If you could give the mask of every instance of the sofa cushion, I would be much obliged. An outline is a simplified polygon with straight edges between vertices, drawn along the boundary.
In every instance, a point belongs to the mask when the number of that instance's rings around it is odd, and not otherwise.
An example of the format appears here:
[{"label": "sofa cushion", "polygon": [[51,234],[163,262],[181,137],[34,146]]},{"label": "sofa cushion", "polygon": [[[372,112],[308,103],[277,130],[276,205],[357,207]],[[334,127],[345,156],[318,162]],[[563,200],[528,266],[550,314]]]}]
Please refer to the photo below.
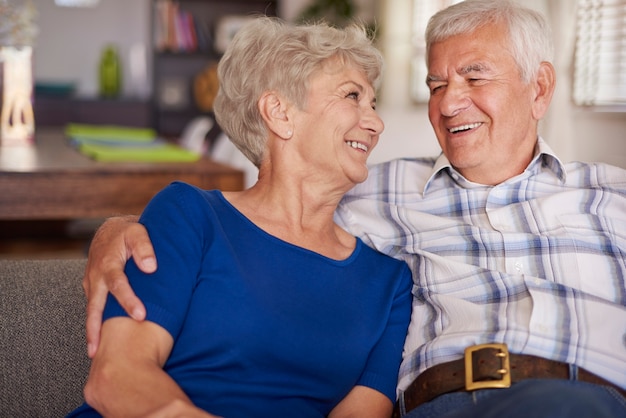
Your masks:
[{"label": "sofa cushion", "polygon": [[0,260],[0,415],[9,417],[62,417],[83,402],[82,390],[86,380],[89,368],[84,327],[85,321],[85,299],[81,284],[86,261],[82,259],[70,260]]}]

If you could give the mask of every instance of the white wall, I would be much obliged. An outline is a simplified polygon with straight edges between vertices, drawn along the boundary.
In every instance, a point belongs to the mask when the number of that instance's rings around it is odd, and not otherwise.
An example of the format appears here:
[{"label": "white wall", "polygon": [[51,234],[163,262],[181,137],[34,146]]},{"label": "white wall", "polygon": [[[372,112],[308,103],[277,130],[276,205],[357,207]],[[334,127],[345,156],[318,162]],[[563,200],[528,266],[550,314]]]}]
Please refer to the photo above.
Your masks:
[{"label": "white wall", "polygon": [[123,93],[127,96],[145,95],[150,85],[150,75],[142,80],[134,81],[130,71],[130,54],[132,48],[142,47],[146,50],[149,46],[150,30],[150,0],[102,0],[95,8],[69,8],[56,6],[53,0],[33,0],[38,12],[39,33],[34,51],[33,68],[35,80],[42,82],[52,82],[75,83],[78,94],[82,96],[95,96],[98,92],[98,66],[102,49],[108,42],[117,45],[124,70],[123,77]]},{"label": "white wall", "polygon": [[[127,61],[133,45],[149,45],[149,12],[150,0],[103,0],[95,9],[62,9],[54,6],[54,0],[34,0],[39,12],[40,33],[34,55],[34,72],[36,80],[49,81],[76,81],[80,95],[94,95],[97,91],[97,66],[101,49],[108,41],[119,44],[122,59]],[[519,0],[545,13],[553,25],[557,54],[555,62],[558,74],[557,88],[551,109],[541,127],[542,134],[563,160],[603,161],[626,168],[626,113],[602,113],[583,110],[573,105],[570,100],[571,66],[573,54],[575,1],[569,0]],[[386,70],[378,109],[387,127],[370,161],[375,162],[403,156],[437,155],[439,148],[428,120],[426,106],[411,104],[408,91],[410,46],[410,20],[411,0],[388,0],[380,3],[375,0],[357,0],[367,16],[374,13],[382,28],[380,46],[386,59]],[[308,0],[283,0],[279,13],[284,17],[290,19],[298,15]],[[129,68],[125,65],[125,94],[132,95],[142,87],[130,84]]]}]

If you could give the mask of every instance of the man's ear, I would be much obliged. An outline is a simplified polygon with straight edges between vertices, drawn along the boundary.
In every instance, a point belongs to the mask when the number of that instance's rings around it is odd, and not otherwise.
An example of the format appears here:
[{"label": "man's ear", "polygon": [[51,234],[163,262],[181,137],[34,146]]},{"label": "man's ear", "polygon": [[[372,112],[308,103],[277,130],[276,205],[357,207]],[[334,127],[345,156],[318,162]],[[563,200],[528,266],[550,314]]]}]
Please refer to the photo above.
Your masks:
[{"label": "man's ear", "polygon": [[260,113],[268,128],[268,130],[272,132],[277,136],[284,139],[290,139],[293,134],[292,122],[289,111],[290,109],[290,104],[283,96],[273,91],[269,91],[262,94],[262,95],[258,102],[258,106]]},{"label": "man's ear", "polygon": [[546,113],[549,107],[556,85],[556,79],[555,70],[552,64],[548,62],[542,62],[537,73],[536,80],[534,81],[535,85],[535,90],[532,111],[535,120],[541,120]]}]

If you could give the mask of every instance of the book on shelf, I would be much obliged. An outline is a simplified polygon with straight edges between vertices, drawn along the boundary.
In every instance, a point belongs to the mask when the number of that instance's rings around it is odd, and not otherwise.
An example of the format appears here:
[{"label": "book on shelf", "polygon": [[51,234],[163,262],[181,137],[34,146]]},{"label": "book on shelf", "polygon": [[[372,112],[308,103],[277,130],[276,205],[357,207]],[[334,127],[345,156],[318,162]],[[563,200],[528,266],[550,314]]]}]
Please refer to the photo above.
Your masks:
[{"label": "book on shelf", "polygon": [[189,12],[180,8],[179,2],[168,0],[157,0],[155,4],[154,23],[154,43],[155,47],[158,51],[181,52],[194,52],[198,50],[199,41],[198,38],[198,29],[199,25],[193,15]]}]

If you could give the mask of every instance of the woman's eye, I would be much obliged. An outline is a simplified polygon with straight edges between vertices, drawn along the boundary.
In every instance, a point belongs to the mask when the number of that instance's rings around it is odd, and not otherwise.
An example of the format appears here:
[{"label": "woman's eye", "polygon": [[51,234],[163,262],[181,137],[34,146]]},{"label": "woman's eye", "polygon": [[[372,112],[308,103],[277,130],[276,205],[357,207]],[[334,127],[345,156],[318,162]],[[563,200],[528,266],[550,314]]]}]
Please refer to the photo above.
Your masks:
[{"label": "woman's eye", "polygon": [[359,98],[359,92],[353,91],[355,92],[351,92],[346,95],[346,98],[350,98],[356,100],[360,99]]}]

